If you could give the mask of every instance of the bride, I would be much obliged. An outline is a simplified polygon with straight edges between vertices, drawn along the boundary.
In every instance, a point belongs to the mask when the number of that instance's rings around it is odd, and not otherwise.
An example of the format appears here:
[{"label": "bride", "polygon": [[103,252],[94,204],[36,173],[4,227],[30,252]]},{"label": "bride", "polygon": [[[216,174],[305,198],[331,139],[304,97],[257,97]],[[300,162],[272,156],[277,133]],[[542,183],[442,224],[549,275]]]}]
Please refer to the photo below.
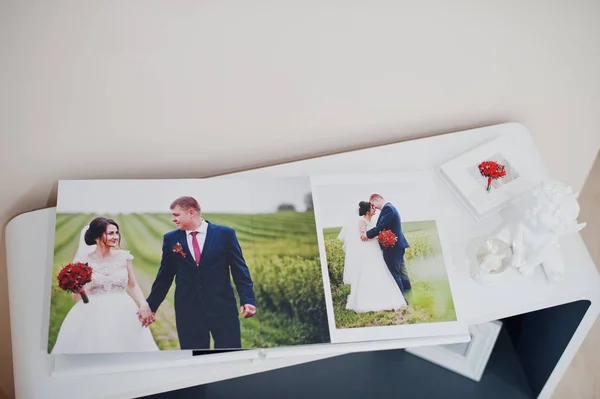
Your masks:
[{"label": "bride", "polygon": [[[134,257],[127,251],[119,249],[120,241],[119,225],[114,221],[103,217],[98,217],[82,230],[79,246],[73,262],[88,263],[92,270],[92,280],[83,287],[89,299],[88,303],[83,302],[80,295],[76,293],[72,295],[76,302],[66,316],[62,324],[52,353],[56,354],[158,351],[159,349],[154,341],[151,331],[142,325],[137,316],[138,307],[146,302],[144,295],[135,278],[131,261]],[[128,287],[131,297],[126,293]]]},{"label": "bride", "polygon": [[389,310],[396,310],[407,306],[403,295],[388,268],[383,257],[382,251],[376,238],[364,242],[360,240],[361,233],[374,227],[376,223],[372,220],[376,209],[367,201],[360,201],[359,206],[358,219],[354,218],[355,222],[343,227],[338,237],[343,243],[343,248],[345,252],[344,275],[344,283],[351,285],[351,292],[347,299],[346,309],[362,312]]}]

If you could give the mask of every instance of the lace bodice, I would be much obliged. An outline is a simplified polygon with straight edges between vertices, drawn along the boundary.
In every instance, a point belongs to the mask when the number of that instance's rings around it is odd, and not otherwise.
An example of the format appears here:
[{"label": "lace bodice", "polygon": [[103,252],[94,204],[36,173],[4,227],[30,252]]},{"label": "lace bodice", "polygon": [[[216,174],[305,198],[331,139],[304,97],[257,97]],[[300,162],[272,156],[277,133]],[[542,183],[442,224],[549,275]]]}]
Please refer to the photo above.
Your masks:
[{"label": "lace bodice", "polygon": [[127,261],[134,258],[128,251],[122,250],[115,250],[113,255],[105,259],[99,260],[95,258],[93,253],[86,255],[84,259],[78,260],[82,262],[87,262],[92,269],[92,281],[84,286],[85,290],[88,295],[93,295],[114,292],[123,292],[127,289],[128,281]]},{"label": "lace bodice", "polygon": [[366,225],[366,229],[368,230],[376,226],[376,218],[374,217],[372,217],[371,221],[366,220],[363,216],[359,217],[359,222],[365,223]]}]

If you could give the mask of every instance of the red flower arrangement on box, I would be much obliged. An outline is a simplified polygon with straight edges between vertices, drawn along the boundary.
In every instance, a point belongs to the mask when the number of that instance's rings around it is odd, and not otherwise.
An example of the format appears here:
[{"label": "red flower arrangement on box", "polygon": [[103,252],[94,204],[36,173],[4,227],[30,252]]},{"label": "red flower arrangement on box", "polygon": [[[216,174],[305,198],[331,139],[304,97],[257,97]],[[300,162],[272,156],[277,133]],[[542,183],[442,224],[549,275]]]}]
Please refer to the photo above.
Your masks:
[{"label": "red flower arrangement on box", "polygon": [[378,236],[379,243],[384,247],[386,248],[390,248],[394,246],[397,242],[398,239],[396,235],[390,230],[385,229],[381,231]]},{"label": "red flower arrangement on box", "polygon": [[490,192],[491,188],[492,181],[506,176],[505,166],[496,162],[492,161],[485,161],[479,164],[479,170],[482,176],[487,177],[487,184],[486,191]]},{"label": "red flower arrangement on box", "polygon": [[78,293],[81,297],[84,303],[88,303],[89,301],[84,289],[83,290],[84,285],[90,282],[92,278],[92,268],[87,263],[75,262],[67,265],[58,273],[57,278],[59,287],[65,291],[73,293]]}]

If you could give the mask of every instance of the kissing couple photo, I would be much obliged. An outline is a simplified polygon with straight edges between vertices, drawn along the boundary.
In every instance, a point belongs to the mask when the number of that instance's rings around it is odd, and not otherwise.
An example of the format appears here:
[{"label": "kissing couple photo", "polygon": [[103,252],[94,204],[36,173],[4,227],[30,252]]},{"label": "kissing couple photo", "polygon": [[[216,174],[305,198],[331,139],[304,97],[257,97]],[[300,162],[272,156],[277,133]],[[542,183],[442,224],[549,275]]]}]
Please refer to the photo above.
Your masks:
[{"label": "kissing couple photo", "polygon": [[[375,193],[370,196],[369,201],[360,201],[358,205],[358,214],[356,226],[348,226],[343,228],[337,238],[342,241],[345,253],[344,272],[343,282],[350,286],[350,292],[345,308],[357,312],[366,312],[386,310],[394,310],[405,308],[408,302],[407,297],[410,293],[411,287],[410,279],[404,261],[405,252],[409,245],[402,231],[401,220],[398,210],[390,203],[385,200],[381,195]],[[389,238],[389,243],[382,239],[385,235]]]},{"label": "kissing couple photo", "polygon": [[365,175],[348,177],[324,176],[312,183],[317,223],[322,241],[322,266],[328,277],[328,308],[334,321],[335,335],[341,337],[345,330],[368,327],[405,326],[457,320],[446,265],[446,261],[438,229],[435,201],[429,182],[405,177],[406,181],[387,180],[384,176]]},{"label": "kissing couple photo", "polygon": [[[141,352],[175,349],[201,350],[254,348],[329,342],[323,284],[309,181],[304,178],[266,183],[262,190],[253,191],[258,185],[229,180],[199,182],[191,190],[185,181],[155,181],[133,184],[126,181],[73,181],[61,182],[56,220],[53,283],[48,345],[49,353],[96,353]],[[187,191],[198,194],[168,198],[171,192],[181,194]],[[116,199],[111,193],[124,191],[124,196]],[[239,200],[240,190],[245,193],[243,200]],[[258,305],[264,297],[264,308]]]}]

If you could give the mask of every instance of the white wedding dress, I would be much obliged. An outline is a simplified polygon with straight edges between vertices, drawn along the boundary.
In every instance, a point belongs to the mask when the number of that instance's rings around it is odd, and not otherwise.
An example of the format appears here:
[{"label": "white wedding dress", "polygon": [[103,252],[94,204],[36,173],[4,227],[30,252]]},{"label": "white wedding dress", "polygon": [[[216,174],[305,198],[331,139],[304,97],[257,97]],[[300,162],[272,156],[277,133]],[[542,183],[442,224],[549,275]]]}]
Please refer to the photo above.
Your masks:
[{"label": "white wedding dress", "polygon": [[387,266],[377,239],[373,239],[363,242],[360,238],[359,222],[363,221],[367,222],[367,230],[375,227],[374,221],[368,222],[360,216],[353,228],[350,224],[343,228],[338,237],[344,241],[343,247],[346,254],[344,268],[344,282],[351,285],[351,292],[347,300],[346,309],[362,312],[389,310],[397,310],[407,306],[405,299]]},{"label": "white wedding dress", "polygon": [[52,353],[60,354],[103,353],[155,351],[159,350],[148,327],[143,327],[137,316],[138,307],[135,302],[126,291],[128,280],[127,261],[134,258],[128,251],[120,250],[113,250],[114,254],[109,258],[100,262],[91,258],[90,254],[79,254],[74,261],[86,263],[92,268],[92,281],[83,287],[90,301],[86,303],[81,300],[77,301],[67,314],[62,324]]}]

